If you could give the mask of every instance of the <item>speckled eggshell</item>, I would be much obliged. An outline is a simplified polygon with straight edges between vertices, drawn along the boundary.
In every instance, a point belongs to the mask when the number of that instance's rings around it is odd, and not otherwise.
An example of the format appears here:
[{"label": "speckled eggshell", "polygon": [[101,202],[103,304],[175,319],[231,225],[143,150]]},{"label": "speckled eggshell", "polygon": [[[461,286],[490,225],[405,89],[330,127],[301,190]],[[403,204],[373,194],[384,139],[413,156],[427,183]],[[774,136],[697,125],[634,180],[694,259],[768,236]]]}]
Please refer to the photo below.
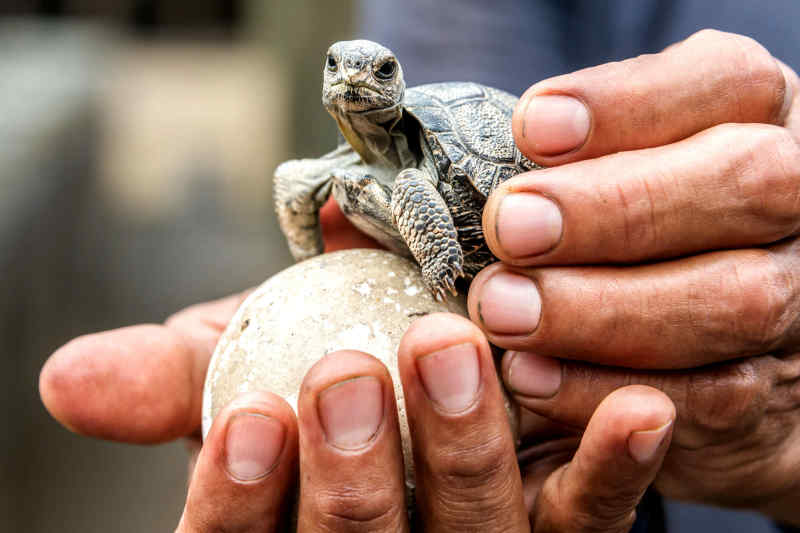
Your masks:
[{"label": "speckled eggshell", "polygon": [[388,252],[373,250],[348,250],[318,256],[293,266],[268,279],[245,300],[222,335],[210,362],[205,384],[202,417],[202,431],[205,438],[216,414],[241,392],[267,390],[282,396],[296,409],[299,388],[306,373],[324,354],[343,349],[360,350],[376,356],[387,366],[393,380],[398,406],[407,482],[412,487],[414,478],[410,439],[401,383],[397,368],[397,347],[404,332],[416,318],[433,312],[452,312],[466,316],[466,303],[464,297],[450,298],[444,302],[435,301],[423,283],[418,267],[407,260]]}]

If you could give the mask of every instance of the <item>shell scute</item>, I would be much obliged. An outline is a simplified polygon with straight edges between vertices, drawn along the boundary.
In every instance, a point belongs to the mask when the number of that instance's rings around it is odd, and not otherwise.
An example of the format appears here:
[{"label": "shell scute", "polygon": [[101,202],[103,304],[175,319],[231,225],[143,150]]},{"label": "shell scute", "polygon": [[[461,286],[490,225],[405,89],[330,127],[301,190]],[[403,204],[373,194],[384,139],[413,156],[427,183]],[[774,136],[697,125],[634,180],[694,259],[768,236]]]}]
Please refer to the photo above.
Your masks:
[{"label": "shell scute", "polygon": [[443,171],[452,165],[452,174],[464,177],[485,197],[500,183],[512,175],[528,169],[519,163],[526,161],[515,146],[511,129],[511,118],[517,99],[508,93],[473,83],[450,82],[419,86],[407,90],[405,97],[405,108],[420,124],[439,170]]}]

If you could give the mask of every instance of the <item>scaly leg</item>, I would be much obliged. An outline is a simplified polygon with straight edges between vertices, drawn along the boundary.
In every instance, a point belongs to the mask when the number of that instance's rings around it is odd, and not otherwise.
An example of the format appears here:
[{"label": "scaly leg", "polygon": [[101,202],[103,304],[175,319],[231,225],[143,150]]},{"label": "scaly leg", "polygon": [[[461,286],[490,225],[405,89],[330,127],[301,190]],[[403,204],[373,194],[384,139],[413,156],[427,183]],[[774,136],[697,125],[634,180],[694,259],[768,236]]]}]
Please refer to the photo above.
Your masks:
[{"label": "scaly leg", "polygon": [[280,226],[287,239],[291,253],[296,260],[300,261],[322,253],[323,246],[319,221],[319,210],[327,199],[331,191],[331,175],[334,170],[353,164],[359,157],[348,147],[341,147],[320,159],[291,160],[283,163],[276,169],[274,179],[274,195],[276,212]]},{"label": "scaly leg", "polygon": [[333,195],[345,216],[360,230],[394,252],[406,256],[410,255],[402,237],[398,231],[393,220],[391,209],[391,189],[378,181],[373,175],[365,172],[369,169],[359,168],[355,170],[338,170],[333,173]]},{"label": "scaly leg", "polygon": [[426,173],[418,169],[406,169],[399,173],[395,183],[392,195],[392,212],[397,228],[422,269],[423,278],[437,300],[444,300],[446,290],[456,295],[455,280],[463,274],[463,251],[457,239],[457,234],[452,217],[446,204]]},{"label": "scaly leg", "polygon": [[331,177],[335,184],[334,193],[341,210],[346,216],[355,213],[362,214],[383,224],[393,227],[390,204],[391,198],[391,191],[379,183],[372,175],[362,172],[343,170],[336,170]]}]

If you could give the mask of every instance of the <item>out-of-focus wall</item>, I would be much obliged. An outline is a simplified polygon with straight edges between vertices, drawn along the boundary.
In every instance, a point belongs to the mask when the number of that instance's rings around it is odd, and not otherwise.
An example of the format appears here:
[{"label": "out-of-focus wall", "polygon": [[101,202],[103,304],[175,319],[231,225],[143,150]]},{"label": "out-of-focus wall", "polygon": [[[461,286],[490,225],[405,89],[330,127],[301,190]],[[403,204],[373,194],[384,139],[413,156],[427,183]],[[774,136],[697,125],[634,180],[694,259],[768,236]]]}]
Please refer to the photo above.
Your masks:
[{"label": "out-of-focus wall", "polygon": [[353,13],[350,3],[313,0],[166,2],[5,2],[0,15],[0,349],[0,406],[10,423],[0,434],[0,531],[48,532],[53,531],[168,531],[176,525],[185,497],[186,455],[181,443],[146,448],[101,442],[73,435],[53,422],[38,400],[38,371],[51,351],[79,334],[141,322],[158,322],[184,306],[255,285],[291,261],[273,217],[270,193],[271,172],[279,161],[297,155],[313,156],[333,147],[336,129],[320,105],[320,75],[325,49],[334,40],[349,37]]}]

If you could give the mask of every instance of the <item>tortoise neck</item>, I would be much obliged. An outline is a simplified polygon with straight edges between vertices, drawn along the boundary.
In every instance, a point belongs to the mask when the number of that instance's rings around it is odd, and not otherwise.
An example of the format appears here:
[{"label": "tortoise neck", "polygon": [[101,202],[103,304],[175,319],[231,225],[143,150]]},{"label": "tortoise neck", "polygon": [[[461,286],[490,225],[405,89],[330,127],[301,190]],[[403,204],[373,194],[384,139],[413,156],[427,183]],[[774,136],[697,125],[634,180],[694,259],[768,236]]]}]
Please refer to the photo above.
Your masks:
[{"label": "tortoise neck", "polygon": [[335,109],[328,109],[336,121],[340,131],[346,140],[367,164],[382,164],[399,168],[403,166],[405,158],[396,142],[396,138],[392,130],[402,116],[402,108],[399,104],[394,106],[371,111],[356,113],[345,113]]}]

